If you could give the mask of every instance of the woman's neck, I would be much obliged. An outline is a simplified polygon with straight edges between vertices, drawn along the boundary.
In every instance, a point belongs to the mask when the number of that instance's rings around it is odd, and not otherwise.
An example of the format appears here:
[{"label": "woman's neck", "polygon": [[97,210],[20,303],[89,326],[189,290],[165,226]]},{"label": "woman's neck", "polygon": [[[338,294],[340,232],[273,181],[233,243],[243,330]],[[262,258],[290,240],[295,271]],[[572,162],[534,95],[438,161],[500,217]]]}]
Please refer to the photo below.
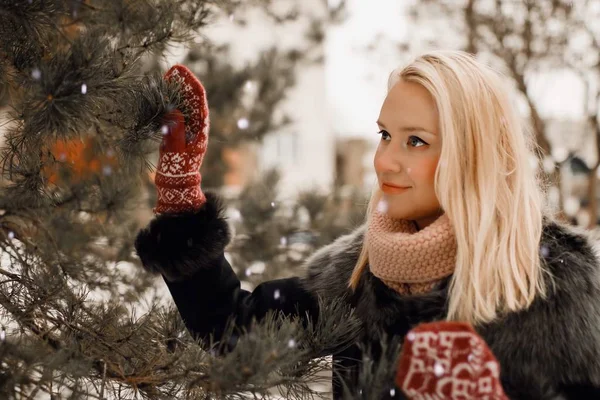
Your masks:
[{"label": "woman's neck", "polygon": [[443,211],[442,211],[430,216],[413,220],[412,221],[414,224],[417,231],[419,231],[430,225],[438,219],[443,213]]}]

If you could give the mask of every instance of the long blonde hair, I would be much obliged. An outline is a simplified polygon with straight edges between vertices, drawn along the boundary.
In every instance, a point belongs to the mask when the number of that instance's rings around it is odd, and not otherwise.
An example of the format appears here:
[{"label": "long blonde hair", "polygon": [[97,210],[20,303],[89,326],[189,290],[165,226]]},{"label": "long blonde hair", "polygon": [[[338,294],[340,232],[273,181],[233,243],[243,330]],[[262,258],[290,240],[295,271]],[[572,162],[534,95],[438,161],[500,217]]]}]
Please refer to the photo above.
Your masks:
[{"label": "long blonde hair", "polygon": [[[545,296],[547,288],[544,269],[539,257],[544,207],[544,193],[535,171],[530,162],[534,143],[531,135],[527,134],[520,117],[512,105],[502,78],[497,72],[475,60],[471,55],[458,51],[435,51],[421,55],[405,67],[394,70],[388,79],[388,91],[400,80],[418,83],[428,90],[434,99],[439,113],[442,149],[435,177],[435,191],[441,206],[451,221],[457,241],[456,267],[450,282],[448,304],[448,320],[459,320],[476,324],[492,321],[505,312],[522,310],[528,307],[537,296]],[[368,262],[366,234],[362,250],[349,283],[350,288],[356,289],[362,273]],[[377,187],[372,194],[367,213],[367,223],[382,195]]]}]

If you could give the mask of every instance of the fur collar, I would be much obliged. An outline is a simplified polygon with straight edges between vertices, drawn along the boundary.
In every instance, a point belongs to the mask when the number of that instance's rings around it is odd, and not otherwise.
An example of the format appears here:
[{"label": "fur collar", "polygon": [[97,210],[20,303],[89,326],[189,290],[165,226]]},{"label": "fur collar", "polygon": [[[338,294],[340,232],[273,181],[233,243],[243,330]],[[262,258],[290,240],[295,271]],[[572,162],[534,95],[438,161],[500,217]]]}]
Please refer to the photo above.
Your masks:
[{"label": "fur collar", "polygon": [[[416,303],[427,303],[438,308],[443,308],[450,279],[446,279],[432,292],[421,295],[404,296],[389,288],[378,279],[366,267],[356,293],[351,293],[347,285],[360,253],[366,229],[364,225],[347,235],[343,236],[314,253],[304,264],[305,271],[303,281],[307,288],[323,298],[334,298],[341,297],[353,302],[375,306],[382,313],[387,315],[383,318],[377,317],[379,322],[385,322],[400,314],[414,314],[410,310],[414,309]],[[555,289],[549,297],[566,296],[565,289],[578,290],[584,293],[597,289],[596,278],[600,278],[598,268],[599,264],[596,245],[587,231],[564,225],[546,218],[540,246],[544,264],[554,278]],[[418,307],[415,311],[419,314],[425,311],[430,317],[432,310]]]},{"label": "fur collar", "polygon": [[[538,298],[529,309],[506,315],[498,321],[477,328],[503,366],[503,375],[511,382],[521,382],[534,393],[547,393],[550,399],[557,382],[565,385],[587,382],[600,386],[600,295],[600,277],[598,257],[594,243],[589,234],[546,218],[541,243],[543,261],[554,280],[546,299]],[[357,316],[362,322],[363,330],[367,337],[376,338],[381,331],[403,336],[412,327],[422,322],[444,319],[446,314],[447,289],[450,278],[444,281],[434,290],[423,295],[404,296],[389,288],[365,269],[359,286],[353,294],[347,285],[360,251],[365,230],[363,225],[350,234],[342,237],[317,252],[307,260],[304,282],[308,289],[315,292],[326,301],[341,297],[355,306]]]}]

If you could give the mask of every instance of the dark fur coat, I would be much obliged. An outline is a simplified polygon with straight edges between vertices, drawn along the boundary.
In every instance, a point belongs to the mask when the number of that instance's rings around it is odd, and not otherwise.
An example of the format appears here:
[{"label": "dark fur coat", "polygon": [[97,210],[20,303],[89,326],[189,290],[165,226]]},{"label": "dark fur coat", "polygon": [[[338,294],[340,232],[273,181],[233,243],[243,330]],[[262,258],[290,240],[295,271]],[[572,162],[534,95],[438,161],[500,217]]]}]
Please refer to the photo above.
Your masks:
[{"label": "dark fur coat", "polygon": [[[162,273],[188,330],[197,336],[220,335],[228,317],[234,317],[237,324],[248,325],[252,318],[260,318],[271,310],[280,310],[288,314],[305,314],[318,319],[320,297],[326,303],[341,299],[352,307],[360,322],[361,330],[355,345],[334,354],[334,368],[343,368],[344,374],[333,372],[339,379],[334,379],[334,398],[342,398],[343,383],[358,398],[380,398],[385,396],[362,391],[360,370],[365,348],[381,342],[381,334],[401,340],[409,329],[422,322],[445,319],[448,279],[426,295],[402,296],[385,285],[366,268],[357,290],[350,293],[347,284],[359,253],[365,230],[364,226],[317,251],[306,263],[306,274],[302,277],[266,282],[258,286],[252,293],[242,290],[238,280],[222,253],[229,240],[229,232],[217,197],[209,194],[207,203],[200,211],[173,216],[159,216],[137,235],[136,249],[146,269]],[[589,236],[546,218],[542,240],[544,262],[553,277],[553,285],[546,299],[538,298],[528,310],[509,314],[493,323],[476,327],[500,362],[502,383],[508,396],[515,399],[600,399],[600,271],[598,259]],[[276,299],[273,295],[275,289],[287,294]]]}]

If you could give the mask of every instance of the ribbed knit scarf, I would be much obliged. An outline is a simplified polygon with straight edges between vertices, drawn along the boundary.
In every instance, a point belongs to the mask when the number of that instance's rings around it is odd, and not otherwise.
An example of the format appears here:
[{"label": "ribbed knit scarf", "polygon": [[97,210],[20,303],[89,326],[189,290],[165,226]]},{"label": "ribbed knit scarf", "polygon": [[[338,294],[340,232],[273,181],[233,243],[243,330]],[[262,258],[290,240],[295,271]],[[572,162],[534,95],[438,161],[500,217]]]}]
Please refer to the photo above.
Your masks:
[{"label": "ribbed knit scarf", "polygon": [[372,273],[390,287],[402,294],[417,294],[429,291],[444,278],[449,276],[454,272],[456,257],[456,240],[453,229],[446,214],[442,214],[438,219],[420,231],[416,227],[413,221],[393,219],[386,214],[375,211],[371,219],[367,233],[367,246],[369,262],[369,267]]}]

